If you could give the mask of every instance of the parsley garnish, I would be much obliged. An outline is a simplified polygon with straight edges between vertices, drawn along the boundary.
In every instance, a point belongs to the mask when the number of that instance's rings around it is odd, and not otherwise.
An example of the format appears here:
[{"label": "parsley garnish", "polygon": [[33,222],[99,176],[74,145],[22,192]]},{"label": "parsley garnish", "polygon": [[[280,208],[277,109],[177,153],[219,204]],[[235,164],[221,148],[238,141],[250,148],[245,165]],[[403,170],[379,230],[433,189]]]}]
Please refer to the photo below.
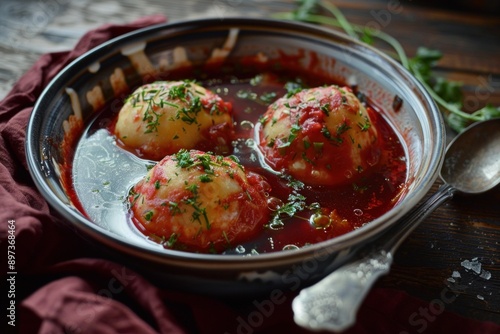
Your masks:
[{"label": "parsley garnish", "polygon": [[321,132],[325,138],[329,140],[332,144],[337,145],[339,145],[343,143],[343,140],[341,136],[340,137],[341,133],[339,134],[337,130],[337,136],[333,136],[329,130],[326,126],[323,126],[322,130],[321,128]]},{"label": "parsley garnish", "polygon": [[269,93],[264,93],[260,96],[260,100],[264,102],[265,103],[269,104],[273,102],[276,98],[277,94],[274,92],[267,92]]},{"label": "parsley garnish", "polygon": [[276,98],[276,93],[274,92],[266,92],[261,94],[260,96],[256,93],[248,89],[249,90],[239,90],[236,94],[238,98],[250,100],[256,102],[260,104],[267,105],[271,104]]},{"label": "parsley garnish", "polygon": [[295,81],[287,81],[284,87],[287,91],[286,98],[287,98],[291,97],[304,89],[303,83],[299,80]]},{"label": "parsley garnish", "polygon": [[320,107],[320,108],[323,113],[328,117],[330,112],[329,110],[330,108],[330,104],[328,103],[325,104]]},{"label": "parsley garnish", "polygon": [[170,201],[168,204],[168,206],[169,210],[172,215],[173,216],[182,212],[180,208],[178,203]]},{"label": "parsley garnish", "polygon": [[[146,128],[145,133],[150,133],[157,132],[160,124],[160,118],[164,115],[156,110],[169,106],[178,110],[175,118],[180,119],[189,124],[197,123],[197,115],[202,109],[201,100],[199,96],[202,92],[196,91],[196,96],[190,89],[192,86],[192,81],[186,80],[181,83],[167,87],[164,82],[156,82],[158,87],[148,89],[144,89],[136,93],[130,95],[124,102],[129,103],[135,108],[139,102],[145,102],[146,104],[142,121],[146,123]],[[217,107],[212,105],[212,113],[218,112]],[[175,103],[175,99],[182,102],[186,105],[181,107],[181,104]]]},{"label": "parsley garnish", "polygon": [[[178,153],[175,154],[175,159],[177,162],[176,166],[182,168],[187,168],[187,169],[196,167],[201,166],[206,174],[213,174],[213,167],[217,167],[230,166],[228,162],[224,160],[224,157],[220,155],[214,155],[210,152],[202,154],[197,155],[192,158],[190,152],[185,149],[181,149]],[[244,167],[241,165],[236,157],[231,155],[227,158],[231,160],[241,169],[244,170]]]},{"label": "parsley garnish", "polygon": [[211,227],[206,210],[206,208],[202,208],[199,200],[198,185],[194,184],[188,184],[185,189],[192,193],[192,197],[183,200],[184,203],[192,207],[194,210],[192,214],[192,221],[198,221],[200,224],[205,223],[206,228],[208,231]]},{"label": "parsley garnish", "polygon": [[210,175],[206,174],[203,174],[199,176],[200,181],[203,183],[213,182],[212,181],[212,179]]},{"label": "parsley garnish", "polygon": [[154,212],[150,210],[148,211],[144,214],[144,219],[147,221],[151,221],[152,218],[154,214]]},{"label": "parsley garnish", "polygon": [[305,197],[295,192],[291,192],[293,193],[289,195],[287,202],[281,206],[275,211],[272,219],[268,225],[269,228],[274,229],[278,229],[284,227],[283,216],[293,217],[297,212],[302,211],[305,207]]},{"label": "parsley garnish", "polygon": [[[331,2],[316,0],[297,0],[299,5],[296,11],[274,14],[276,18],[308,22],[341,29],[353,38],[372,45],[377,40],[383,41],[395,51],[395,58],[418,79],[441,108],[448,124],[451,128],[459,132],[472,123],[493,118],[500,117],[500,107],[495,107],[489,104],[471,113],[463,112],[463,95],[458,82],[447,80],[434,74],[432,69],[442,56],[441,52],[423,47],[418,48],[414,58],[409,58],[401,44],[392,36],[378,29],[376,35],[372,34],[366,26],[353,24],[348,21],[340,10]],[[328,12],[331,16],[319,14],[315,11],[317,7],[324,11]]]},{"label": "parsley garnish", "polygon": [[176,233],[172,233],[169,238],[168,240],[164,241],[164,244],[166,247],[173,248],[176,242],[177,242],[178,236]]},{"label": "parsley garnish", "polygon": [[280,144],[278,148],[284,148],[290,146],[291,144],[295,139],[298,135],[301,128],[299,124],[293,124],[290,129],[290,132],[288,136],[287,141]]},{"label": "parsley garnish", "polygon": [[288,187],[292,188],[292,192],[289,194],[287,202],[278,208],[273,214],[273,216],[270,222],[267,226],[272,229],[279,229],[283,227],[284,223],[283,219],[287,217],[291,217],[295,216],[297,212],[302,211],[306,208],[306,197],[299,193],[306,185],[302,182],[294,179],[290,176],[286,175],[282,175],[283,178],[287,180]]},{"label": "parsley garnish", "polygon": [[164,115],[156,112],[156,108],[163,108],[165,101],[162,97],[165,95],[165,91],[163,87],[159,89],[156,88],[144,89],[132,94],[126,98],[125,103],[130,103],[134,109],[136,108],[138,103],[141,102],[147,103],[146,104],[142,121],[146,123],[146,129],[143,133],[153,133],[158,131],[160,117]]},{"label": "parsley garnish", "polygon": [[[204,183],[212,182],[213,178],[217,176],[213,167],[232,167],[230,162],[226,161],[224,157],[220,155],[214,155],[210,153],[197,154],[192,157],[190,152],[185,149],[181,149],[179,152],[175,154],[176,167],[188,169],[195,168],[201,168],[205,172],[198,177],[199,182]],[[200,223],[200,225],[204,224],[207,230],[211,228],[211,226],[206,209],[201,205],[204,204],[200,201],[199,188],[199,183],[189,183],[185,180],[185,189],[191,194],[183,199],[181,203],[192,207],[193,211],[191,219]],[[178,203],[169,202],[168,204],[172,215],[176,214],[181,212]],[[228,158],[236,164],[239,168],[243,169],[243,167],[235,156],[229,156]],[[227,172],[230,177],[232,177],[234,172],[233,168],[229,168]]]},{"label": "parsley garnish", "polygon": [[350,129],[350,126],[345,122],[339,125],[338,126],[336,132],[337,130],[337,135],[341,135]]},{"label": "parsley garnish", "polygon": [[177,162],[177,166],[181,168],[186,168],[191,166],[194,164],[194,160],[192,159],[190,154],[189,151],[185,150],[186,149],[182,149],[177,153],[175,154]]},{"label": "parsley garnish", "polygon": [[358,126],[360,127],[361,131],[366,131],[370,128],[371,124],[368,118],[368,117],[365,116],[365,121],[364,123],[360,122],[358,122]]}]

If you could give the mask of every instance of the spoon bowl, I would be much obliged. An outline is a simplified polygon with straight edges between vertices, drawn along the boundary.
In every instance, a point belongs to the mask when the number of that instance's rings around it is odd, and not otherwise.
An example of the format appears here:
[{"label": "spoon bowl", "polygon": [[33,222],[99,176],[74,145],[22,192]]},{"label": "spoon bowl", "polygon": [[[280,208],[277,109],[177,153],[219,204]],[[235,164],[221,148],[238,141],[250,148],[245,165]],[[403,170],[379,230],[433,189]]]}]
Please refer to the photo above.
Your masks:
[{"label": "spoon bowl", "polygon": [[457,192],[470,195],[482,193],[490,190],[500,183],[500,117],[490,120],[479,122],[470,126],[457,136],[448,146],[440,172],[440,176],[444,183],[437,192],[418,207],[409,213],[389,231],[361,250],[358,259],[339,268],[314,285],[302,290],[292,303],[295,321],[298,325],[313,330],[331,330],[337,332],[344,330],[354,324],[357,311],[364,298],[376,280],[389,272],[395,251],[411,232],[437,208],[443,203],[454,196]]},{"label": "spoon bowl", "polygon": [[453,140],[449,145],[446,151],[443,165],[440,172],[440,176],[442,180],[463,194],[478,194],[490,190],[500,183],[500,119],[496,118],[488,121],[476,123],[472,125]]}]

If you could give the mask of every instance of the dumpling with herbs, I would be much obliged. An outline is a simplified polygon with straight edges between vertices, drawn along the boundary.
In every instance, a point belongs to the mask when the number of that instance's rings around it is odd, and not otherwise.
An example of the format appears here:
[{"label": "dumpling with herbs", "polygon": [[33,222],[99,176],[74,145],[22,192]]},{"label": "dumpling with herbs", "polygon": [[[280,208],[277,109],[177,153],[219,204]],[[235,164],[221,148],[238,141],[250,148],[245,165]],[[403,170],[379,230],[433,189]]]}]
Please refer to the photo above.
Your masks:
[{"label": "dumpling with herbs", "polygon": [[144,85],[135,90],[126,100],[118,115],[114,130],[114,134],[125,148],[136,153],[143,158],[154,160],[160,160],[166,155],[178,152],[181,148],[190,149],[197,149],[215,152],[219,154],[228,154],[231,150],[231,142],[233,134],[232,111],[232,105],[213,92],[192,81],[186,80],[182,81],[159,81]]},{"label": "dumpling with herbs", "polygon": [[269,212],[266,195],[270,187],[263,177],[258,174],[248,171],[232,157],[226,157],[195,150],[181,150],[176,154],[168,155],[152,168],[145,177],[132,188],[129,198],[133,220],[139,230],[150,238],[160,243],[166,248],[207,253],[208,252],[219,253],[227,248],[236,247],[239,243],[249,239],[259,233],[269,218]]},{"label": "dumpling with herbs", "polygon": [[378,163],[381,152],[377,134],[377,130],[371,120],[370,113],[374,111],[364,106],[349,87],[326,86],[300,90],[282,97],[269,106],[266,112],[260,120],[259,145],[267,163],[274,169],[286,172],[297,179],[307,184],[316,185],[333,186],[354,182],[363,176],[367,175],[372,167]]}]

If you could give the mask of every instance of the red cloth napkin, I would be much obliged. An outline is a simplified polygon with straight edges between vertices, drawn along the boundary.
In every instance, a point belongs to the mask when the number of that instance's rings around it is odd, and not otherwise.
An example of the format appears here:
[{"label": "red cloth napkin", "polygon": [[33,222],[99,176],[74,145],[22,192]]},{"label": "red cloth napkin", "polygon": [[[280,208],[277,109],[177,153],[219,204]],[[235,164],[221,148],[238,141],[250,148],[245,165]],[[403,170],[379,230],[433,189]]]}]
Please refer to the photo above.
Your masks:
[{"label": "red cloth napkin", "polygon": [[[1,259],[7,262],[9,231],[15,234],[15,261],[11,269],[6,262],[2,273],[8,289],[1,291],[3,300],[11,290],[15,295],[7,298],[16,302],[14,313],[4,307],[7,317],[2,316],[2,332],[37,333],[294,333],[308,333],[294,324],[291,303],[297,291],[287,291],[277,303],[271,303],[267,297],[243,297],[230,301],[158,288],[137,273],[99,253],[87,243],[63,226],[36,189],[27,169],[24,146],[26,125],[36,99],[55,74],[71,61],[90,49],[111,38],[136,29],[165,21],[164,16],[151,16],[126,25],[106,25],[87,33],[71,51],[43,55],[36,63],[18,82],[0,105],[0,223]],[[419,313],[421,309],[429,309],[432,305],[414,298],[403,292],[389,289],[376,288],[370,292],[358,314],[358,322],[347,333],[498,333],[500,328],[492,323],[483,323],[463,318],[446,311],[430,317]],[[6,272],[17,271],[13,278]],[[14,318],[13,326],[7,324]]]}]

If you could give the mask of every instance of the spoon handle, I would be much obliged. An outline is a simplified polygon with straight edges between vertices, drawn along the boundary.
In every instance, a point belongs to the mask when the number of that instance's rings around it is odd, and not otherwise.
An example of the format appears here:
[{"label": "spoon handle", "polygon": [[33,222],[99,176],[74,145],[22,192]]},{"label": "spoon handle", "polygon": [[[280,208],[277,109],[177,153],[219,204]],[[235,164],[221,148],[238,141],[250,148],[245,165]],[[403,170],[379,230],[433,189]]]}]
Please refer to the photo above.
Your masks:
[{"label": "spoon handle", "polygon": [[357,311],[363,300],[375,282],[379,277],[388,273],[392,264],[393,254],[402,242],[418,225],[422,221],[444,202],[453,197],[455,190],[452,186],[445,184],[421,205],[413,210],[399,223],[377,240],[371,243],[367,253],[362,257],[339,268],[315,284],[302,290],[292,303],[295,321],[298,325],[311,330],[328,330],[338,332],[346,329],[354,324]]}]

